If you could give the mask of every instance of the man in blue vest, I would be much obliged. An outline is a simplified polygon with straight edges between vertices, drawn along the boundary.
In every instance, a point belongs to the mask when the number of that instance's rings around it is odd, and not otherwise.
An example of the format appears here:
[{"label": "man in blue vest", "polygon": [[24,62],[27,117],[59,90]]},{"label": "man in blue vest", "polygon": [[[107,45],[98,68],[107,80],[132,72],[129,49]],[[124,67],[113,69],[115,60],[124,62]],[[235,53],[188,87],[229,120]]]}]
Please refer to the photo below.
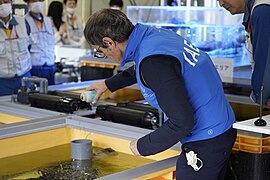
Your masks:
[{"label": "man in blue vest", "polygon": [[247,34],[247,39],[246,43],[249,55],[253,70],[251,82],[252,94],[252,98],[256,103],[260,103],[260,98],[261,86],[263,86],[263,103],[265,104],[265,108],[270,108],[270,71],[270,37],[269,33],[270,25],[270,0],[219,0],[219,4],[226,9],[232,14],[244,13],[244,17],[243,24],[245,27]]},{"label": "man in blue vest", "polygon": [[30,70],[32,66],[31,61],[31,57],[28,48],[30,40],[29,39],[29,34],[30,32],[29,25],[23,17],[16,16],[12,15],[12,0],[0,0],[0,96],[16,94],[21,86],[21,79],[24,77],[31,77]]},{"label": "man in blue vest", "polygon": [[134,155],[149,156],[164,151],[180,141],[182,144],[182,152],[178,158],[176,174],[178,179],[188,180],[195,179],[204,179],[211,180],[224,179],[226,171],[226,167],[236,136],[236,131],[232,128],[235,118],[233,111],[224,94],[221,80],[209,56],[194,46],[182,37],[169,30],[163,29],[153,28],[139,24],[133,25],[126,16],[125,14],[118,10],[108,9],[104,9],[92,15],[88,21],[84,32],[86,39],[91,46],[96,49],[96,57],[110,57],[122,65],[133,60],[136,65],[108,79],[90,85],[87,89],[96,91],[95,102],[108,89],[112,92],[118,89],[137,83],[145,99],[150,105],[163,111],[168,118],[161,127],[139,139],[131,142],[130,148]]}]

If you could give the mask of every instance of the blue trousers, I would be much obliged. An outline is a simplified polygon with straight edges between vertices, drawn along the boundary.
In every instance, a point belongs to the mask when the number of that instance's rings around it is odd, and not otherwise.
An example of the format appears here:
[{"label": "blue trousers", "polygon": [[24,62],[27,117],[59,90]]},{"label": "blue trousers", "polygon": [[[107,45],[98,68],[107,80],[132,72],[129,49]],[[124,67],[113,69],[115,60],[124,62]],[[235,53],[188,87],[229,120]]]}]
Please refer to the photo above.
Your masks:
[{"label": "blue trousers", "polygon": [[20,76],[16,76],[12,78],[0,78],[0,96],[10,95],[14,94],[18,94],[17,93],[21,86],[21,79],[24,77],[31,77],[31,73],[29,72],[25,73],[24,75]]},{"label": "blue trousers", "polygon": [[[176,170],[176,179],[179,180],[224,180],[226,173],[227,166],[231,151],[236,138],[237,132],[236,130],[231,128],[224,133],[216,137],[211,139],[193,142],[187,143],[182,145],[182,152],[179,157],[177,161]],[[196,171],[189,165],[187,165],[186,152],[194,151],[203,163],[201,170]],[[197,165],[199,166],[202,164],[198,161]]]},{"label": "blue trousers", "polygon": [[55,65],[47,66],[49,65],[44,65],[42,66],[33,66],[31,70],[32,77],[33,76],[38,76],[36,77],[46,78],[48,80],[48,84],[50,85],[54,85],[55,83],[55,76],[54,78],[55,72]]}]

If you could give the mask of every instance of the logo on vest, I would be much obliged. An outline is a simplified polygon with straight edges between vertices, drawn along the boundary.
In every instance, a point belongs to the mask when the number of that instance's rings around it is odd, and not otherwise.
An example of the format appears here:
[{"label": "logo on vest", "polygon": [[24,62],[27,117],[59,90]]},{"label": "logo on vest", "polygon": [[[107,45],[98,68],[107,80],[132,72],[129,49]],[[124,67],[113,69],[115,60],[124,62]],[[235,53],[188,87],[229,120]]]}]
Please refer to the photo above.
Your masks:
[{"label": "logo on vest", "polygon": [[190,65],[194,67],[198,62],[197,56],[198,58],[200,55],[200,50],[187,42],[187,40],[184,40],[184,49],[185,51],[183,53],[184,58]]},{"label": "logo on vest", "polygon": [[211,129],[208,130],[208,135],[212,135],[213,134],[213,130]]},{"label": "logo on vest", "polygon": [[152,93],[143,93],[143,96],[146,98],[150,98],[154,96],[154,94]]},{"label": "logo on vest", "polygon": [[143,88],[140,84],[140,87],[142,94],[145,98],[150,98],[154,96],[154,93],[152,92],[148,93],[150,92],[147,92],[145,88]]}]

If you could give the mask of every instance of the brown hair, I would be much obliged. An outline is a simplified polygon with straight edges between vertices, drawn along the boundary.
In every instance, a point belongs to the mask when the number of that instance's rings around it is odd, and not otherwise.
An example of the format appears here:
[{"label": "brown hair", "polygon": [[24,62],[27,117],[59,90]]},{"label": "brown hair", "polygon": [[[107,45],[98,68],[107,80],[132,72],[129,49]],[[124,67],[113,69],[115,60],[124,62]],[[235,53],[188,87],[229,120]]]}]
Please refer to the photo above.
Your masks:
[{"label": "brown hair", "polygon": [[129,37],[134,27],[134,26],[123,12],[113,9],[103,9],[99,11],[90,16],[89,20],[88,20],[84,30],[84,34],[87,41],[90,45],[97,45],[99,46],[106,47],[103,43],[102,39],[105,37],[108,37],[115,41],[116,41],[120,43],[126,41]]}]

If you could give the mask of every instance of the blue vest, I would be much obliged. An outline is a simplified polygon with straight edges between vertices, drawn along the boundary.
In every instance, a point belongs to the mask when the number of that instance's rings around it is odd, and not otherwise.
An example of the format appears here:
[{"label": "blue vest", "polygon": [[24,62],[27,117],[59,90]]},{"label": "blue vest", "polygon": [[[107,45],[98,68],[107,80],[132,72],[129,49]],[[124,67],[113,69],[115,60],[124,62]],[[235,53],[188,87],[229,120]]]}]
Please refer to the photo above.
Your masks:
[{"label": "blue vest", "polygon": [[181,144],[189,142],[208,139],[218,136],[230,128],[235,121],[235,117],[233,111],[224,94],[221,80],[211,60],[207,54],[201,51],[186,40],[184,38],[169,30],[156,28],[152,28],[139,24],[137,24],[129,38],[128,42],[121,65],[123,65],[130,61],[134,61],[136,65],[136,74],[137,82],[144,97],[149,104],[156,108],[160,109],[154,92],[141,83],[139,68],[141,61],[146,57],[158,54],[168,55],[176,57],[181,62],[181,70],[187,94],[187,98],[193,110],[195,124],[191,132],[188,136],[181,140]]}]

